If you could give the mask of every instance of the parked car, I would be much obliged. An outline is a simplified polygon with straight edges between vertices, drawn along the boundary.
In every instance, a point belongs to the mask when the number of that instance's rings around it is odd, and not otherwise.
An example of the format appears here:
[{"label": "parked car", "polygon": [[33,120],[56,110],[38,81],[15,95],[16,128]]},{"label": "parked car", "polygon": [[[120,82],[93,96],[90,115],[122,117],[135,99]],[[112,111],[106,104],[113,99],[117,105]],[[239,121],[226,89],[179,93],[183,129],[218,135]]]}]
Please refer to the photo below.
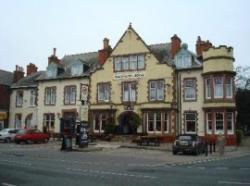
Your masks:
[{"label": "parked car", "polygon": [[0,140],[6,142],[4,143],[8,143],[12,141],[13,141],[19,129],[9,128],[4,128],[6,129],[2,129],[0,132]]},{"label": "parked car", "polygon": [[180,136],[179,134],[173,144],[172,149],[173,154],[175,155],[180,152],[185,153],[192,153],[196,155],[201,154],[199,153],[204,153],[206,150],[206,144],[204,140],[202,138],[195,134],[181,134]]},{"label": "parked car", "polygon": [[15,142],[18,144],[22,142],[27,143],[27,144],[32,142],[34,143],[38,143],[42,142],[47,143],[49,140],[49,134],[45,133],[43,133],[40,131],[36,129],[23,129],[19,131],[18,131],[17,135],[15,137]]}]

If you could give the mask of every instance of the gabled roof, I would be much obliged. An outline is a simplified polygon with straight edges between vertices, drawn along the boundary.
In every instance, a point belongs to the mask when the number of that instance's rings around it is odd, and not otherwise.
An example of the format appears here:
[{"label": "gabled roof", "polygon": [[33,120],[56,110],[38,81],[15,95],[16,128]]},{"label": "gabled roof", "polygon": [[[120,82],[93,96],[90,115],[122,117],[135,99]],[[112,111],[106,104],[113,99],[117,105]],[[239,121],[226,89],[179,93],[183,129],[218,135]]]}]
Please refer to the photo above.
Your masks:
[{"label": "gabled roof", "polygon": [[158,44],[153,44],[148,46],[150,50],[160,63],[166,63],[171,64],[172,59],[171,54],[171,43],[162,43]]},{"label": "gabled roof", "polygon": [[11,88],[22,88],[33,87],[37,87],[37,82],[35,81],[36,79],[37,78],[44,73],[44,71],[41,71],[37,72],[28,76],[25,77],[21,79],[17,82],[13,84],[12,84]]},{"label": "gabled roof", "polygon": [[13,81],[13,73],[8,71],[2,70],[0,70],[0,85],[4,85],[11,86],[11,85]]}]

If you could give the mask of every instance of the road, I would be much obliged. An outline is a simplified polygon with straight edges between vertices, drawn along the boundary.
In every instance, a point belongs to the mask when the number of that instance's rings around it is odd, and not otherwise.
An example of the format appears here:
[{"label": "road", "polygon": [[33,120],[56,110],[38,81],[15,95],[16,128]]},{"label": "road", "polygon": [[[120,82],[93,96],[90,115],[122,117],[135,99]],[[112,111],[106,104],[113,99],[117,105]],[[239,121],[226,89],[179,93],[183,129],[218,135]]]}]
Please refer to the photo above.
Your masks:
[{"label": "road", "polygon": [[[194,162],[179,164],[173,164],[167,161],[173,157],[172,153],[161,152],[157,152],[129,149],[114,149],[95,152],[61,152],[57,147],[46,145],[28,145],[0,144],[0,186],[43,186],[47,185],[56,186],[80,185],[97,186],[126,186],[141,185],[145,186],[150,185],[210,185],[250,185],[250,155],[247,155],[218,161]],[[187,156],[179,155],[174,157],[183,159]],[[165,160],[159,157],[165,155]],[[196,158],[194,157],[187,157],[188,158]]]}]

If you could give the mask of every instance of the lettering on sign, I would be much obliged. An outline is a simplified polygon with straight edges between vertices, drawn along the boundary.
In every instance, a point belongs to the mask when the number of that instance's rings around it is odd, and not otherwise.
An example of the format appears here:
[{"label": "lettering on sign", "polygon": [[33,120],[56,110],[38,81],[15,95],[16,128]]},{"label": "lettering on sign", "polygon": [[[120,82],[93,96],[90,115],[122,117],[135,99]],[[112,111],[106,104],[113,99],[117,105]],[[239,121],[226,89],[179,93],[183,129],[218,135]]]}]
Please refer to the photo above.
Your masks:
[{"label": "lettering on sign", "polygon": [[114,74],[114,75],[113,79],[116,80],[132,79],[140,79],[144,77],[145,75],[145,73],[141,72],[137,72],[135,73],[130,73],[118,74]]}]

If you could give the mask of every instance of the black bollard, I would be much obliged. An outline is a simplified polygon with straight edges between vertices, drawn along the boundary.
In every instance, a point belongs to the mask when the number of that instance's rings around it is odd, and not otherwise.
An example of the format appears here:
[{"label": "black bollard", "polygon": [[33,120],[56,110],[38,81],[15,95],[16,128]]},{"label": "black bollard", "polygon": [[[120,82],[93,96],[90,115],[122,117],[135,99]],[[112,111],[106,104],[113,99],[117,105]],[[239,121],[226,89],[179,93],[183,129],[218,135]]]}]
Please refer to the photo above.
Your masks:
[{"label": "black bollard", "polygon": [[216,144],[217,143],[213,142],[213,152],[216,152]]},{"label": "black bollard", "polygon": [[205,146],[205,156],[208,156],[208,143],[206,141]]},{"label": "black bollard", "polygon": [[212,142],[210,140],[209,146],[210,154],[212,154]]}]

